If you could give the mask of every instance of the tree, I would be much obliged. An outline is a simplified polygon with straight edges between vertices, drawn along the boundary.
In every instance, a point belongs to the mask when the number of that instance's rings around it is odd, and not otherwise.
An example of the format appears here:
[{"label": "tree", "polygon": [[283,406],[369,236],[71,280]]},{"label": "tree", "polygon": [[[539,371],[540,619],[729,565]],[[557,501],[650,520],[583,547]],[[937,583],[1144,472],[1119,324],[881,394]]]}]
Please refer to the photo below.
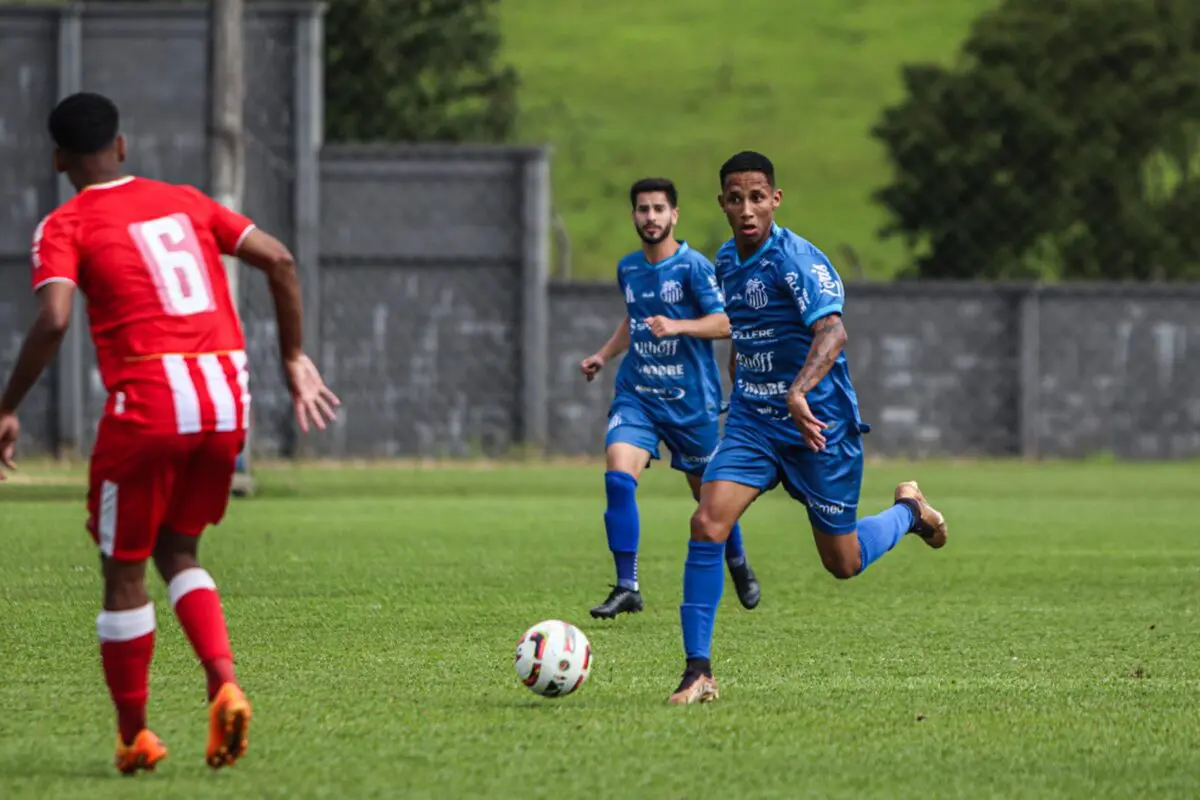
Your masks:
[{"label": "tree", "polygon": [[497,64],[500,41],[496,8],[499,0],[331,0],[326,15],[326,64],[325,95],[327,139],[343,142],[402,141],[497,142],[509,137],[515,123],[517,78],[514,68]]},{"label": "tree", "polygon": [[873,196],[892,216],[881,236],[903,236],[917,256],[916,273],[924,277],[1030,278],[1180,278],[1200,276],[1200,5],[1193,0],[1007,0],[977,21],[953,69],[917,64],[902,71],[907,98],[885,111],[871,133],[885,144],[895,179]]}]

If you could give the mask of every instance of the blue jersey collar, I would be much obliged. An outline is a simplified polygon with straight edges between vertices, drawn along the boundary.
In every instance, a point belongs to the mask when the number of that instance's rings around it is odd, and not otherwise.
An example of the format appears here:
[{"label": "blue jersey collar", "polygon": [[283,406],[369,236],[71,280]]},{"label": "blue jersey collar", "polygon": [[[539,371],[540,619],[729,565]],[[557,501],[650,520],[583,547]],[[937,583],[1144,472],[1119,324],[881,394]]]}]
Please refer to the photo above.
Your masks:
[{"label": "blue jersey collar", "polygon": [[642,262],[648,268],[657,270],[672,265],[682,258],[690,249],[687,241],[679,241],[680,245],[676,253],[664,260],[655,264],[650,264],[646,258],[644,252],[642,254]]},{"label": "blue jersey collar", "polygon": [[733,251],[735,262],[738,268],[743,268],[752,265],[758,261],[769,247],[773,244],[775,240],[782,230],[778,224],[773,222],[771,230],[768,236],[754,253],[743,262],[736,248],[736,242],[734,242]]}]

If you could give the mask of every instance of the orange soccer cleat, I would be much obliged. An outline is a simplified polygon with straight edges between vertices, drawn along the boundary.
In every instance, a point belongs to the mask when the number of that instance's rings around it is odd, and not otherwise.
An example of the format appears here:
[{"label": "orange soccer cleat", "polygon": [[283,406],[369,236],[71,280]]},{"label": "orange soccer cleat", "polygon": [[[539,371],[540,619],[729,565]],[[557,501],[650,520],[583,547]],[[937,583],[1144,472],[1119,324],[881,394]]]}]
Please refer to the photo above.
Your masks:
[{"label": "orange soccer cleat", "polygon": [[251,717],[250,705],[243,691],[234,683],[225,683],[218,691],[210,706],[210,731],[206,759],[208,765],[214,769],[232,765],[245,753],[248,742],[248,730]]},{"label": "orange soccer cleat", "polygon": [[680,704],[684,705],[698,703],[709,703],[719,698],[718,688],[713,675],[689,668],[685,672],[678,688],[668,699],[668,703],[674,705]]},{"label": "orange soccer cleat", "polygon": [[947,525],[943,514],[932,507],[926,500],[916,481],[907,481],[899,484],[896,488],[894,497],[896,503],[907,502],[914,511],[916,519],[912,532],[918,535],[932,548],[939,549],[946,544],[948,537]]},{"label": "orange soccer cleat", "polygon": [[117,741],[116,753],[114,761],[116,768],[125,775],[132,775],[142,770],[147,771],[154,771],[157,763],[166,757],[168,753],[167,748],[155,734],[147,729],[143,729],[137,735],[132,743],[125,745],[118,734]]}]

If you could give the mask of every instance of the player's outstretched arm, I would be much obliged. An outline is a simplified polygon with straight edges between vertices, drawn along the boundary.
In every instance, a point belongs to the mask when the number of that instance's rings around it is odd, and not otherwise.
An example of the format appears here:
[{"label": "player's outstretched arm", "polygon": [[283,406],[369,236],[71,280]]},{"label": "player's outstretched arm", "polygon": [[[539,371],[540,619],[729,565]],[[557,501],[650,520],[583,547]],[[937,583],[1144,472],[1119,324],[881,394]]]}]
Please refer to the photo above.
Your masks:
[{"label": "player's outstretched arm", "polygon": [[607,342],[594,354],[583,360],[580,365],[581,371],[590,383],[607,362],[625,352],[630,345],[629,318],[627,314]]},{"label": "player's outstretched arm", "polygon": [[805,395],[814,388],[827,374],[844,348],[848,338],[840,313],[831,313],[812,322],[813,341],[805,363],[790,388],[787,400],[790,413],[811,449],[818,451],[825,447],[825,439],[822,431],[828,427],[825,423],[816,419],[808,405]]},{"label": "player's outstretched arm", "polygon": [[730,337],[730,324],[727,314],[720,312],[706,315],[697,319],[689,320],[672,319],[664,316],[649,317],[646,321],[654,335],[659,338],[682,335],[702,339],[724,339]]},{"label": "player's outstretched arm", "polygon": [[[45,284],[38,291],[40,310],[25,339],[0,401],[0,461],[7,469],[15,469],[14,453],[20,427],[15,412],[56,354],[70,322],[75,285],[68,281],[54,281]],[[0,471],[0,481],[5,476]]]},{"label": "player's outstretched arm", "polygon": [[303,329],[301,288],[294,258],[286,246],[276,238],[255,228],[245,236],[237,250],[236,256],[249,265],[265,273],[268,280],[276,315],[280,349],[293,399],[297,421],[302,431],[308,432],[310,422],[321,430],[336,417],[334,408],[341,404],[336,396],[325,384],[314,364],[303,351]]},{"label": "player's outstretched arm", "polygon": [[235,255],[250,266],[263,272],[267,277],[276,313],[281,354],[285,362],[302,355],[302,301],[301,288],[294,258],[289,249],[276,238],[256,228],[244,237]]}]

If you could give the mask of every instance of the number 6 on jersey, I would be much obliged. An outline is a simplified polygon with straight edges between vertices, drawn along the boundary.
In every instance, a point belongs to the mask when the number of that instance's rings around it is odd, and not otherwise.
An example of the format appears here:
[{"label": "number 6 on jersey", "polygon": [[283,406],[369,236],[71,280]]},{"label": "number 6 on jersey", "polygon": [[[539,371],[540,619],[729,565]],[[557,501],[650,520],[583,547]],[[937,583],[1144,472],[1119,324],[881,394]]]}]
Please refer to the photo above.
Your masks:
[{"label": "number 6 on jersey", "polygon": [[215,310],[209,278],[203,266],[204,258],[194,229],[188,216],[181,212],[164,217],[131,224],[128,229],[155,281],[160,299],[166,312],[175,316],[188,316]]}]

